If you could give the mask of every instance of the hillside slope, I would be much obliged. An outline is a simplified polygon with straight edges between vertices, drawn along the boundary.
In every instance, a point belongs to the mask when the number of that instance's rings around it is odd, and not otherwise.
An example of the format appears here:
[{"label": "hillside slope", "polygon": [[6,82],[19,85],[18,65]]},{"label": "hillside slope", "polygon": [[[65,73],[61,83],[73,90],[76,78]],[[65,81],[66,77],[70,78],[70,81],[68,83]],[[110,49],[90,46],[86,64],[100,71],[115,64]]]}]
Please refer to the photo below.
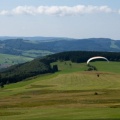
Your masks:
[{"label": "hillside slope", "polygon": [[90,57],[97,56],[103,56],[108,58],[108,60],[113,61],[120,61],[120,53],[108,52],[94,52],[78,51],[72,51],[70,52],[66,52],[58,53],[41,58],[34,59],[33,61],[17,65],[11,66],[13,67],[8,68],[1,72],[1,79],[0,83],[4,83],[4,84],[17,82],[20,81],[24,80],[26,78],[38,75],[40,74],[51,73],[58,71],[57,67],[57,65],[55,69],[55,66],[51,66],[51,63],[59,61],[70,61],[74,63],[83,63],[87,61]]},{"label": "hillside slope", "polygon": [[9,67],[10,66],[16,64],[24,63],[29,61],[33,60],[33,58],[21,56],[16,55],[4,54],[0,54],[0,69]]},{"label": "hillside slope", "polygon": [[[45,75],[41,76],[37,76],[28,81],[28,80],[21,82],[6,85],[4,88],[0,89],[0,119],[5,120],[42,120],[79,120],[119,120],[120,118],[120,73],[120,68],[118,62],[111,62],[105,66],[106,62],[95,62],[97,68],[104,66],[100,71],[93,72],[83,71],[78,70],[73,72],[72,69],[76,70],[76,66],[81,69],[81,65],[84,69],[85,63],[72,63],[72,67],[69,66],[70,61],[66,61],[65,65],[63,61],[61,63],[60,61],[52,64],[57,64],[61,71],[57,73],[53,74]],[[117,66],[119,74],[113,73]],[[113,71],[109,72],[108,66],[111,66],[112,70]],[[98,78],[97,75],[99,72],[100,76]],[[68,67],[70,70],[72,71],[68,71]],[[108,70],[105,73],[104,70]]]}]

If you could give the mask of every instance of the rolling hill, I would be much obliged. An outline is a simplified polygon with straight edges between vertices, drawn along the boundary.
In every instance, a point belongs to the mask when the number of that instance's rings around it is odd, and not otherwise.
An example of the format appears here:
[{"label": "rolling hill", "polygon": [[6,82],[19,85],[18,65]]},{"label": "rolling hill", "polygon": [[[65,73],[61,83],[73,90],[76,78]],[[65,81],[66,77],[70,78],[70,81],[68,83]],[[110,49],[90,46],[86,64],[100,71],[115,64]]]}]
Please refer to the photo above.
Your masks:
[{"label": "rolling hill", "polygon": [[[73,63],[83,63],[87,61],[90,57],[97,56],[103,56],[108,58],[108,60],[113,61],[119,62],[120,60],[120,53],[110,52],[97,52],[77,51],[73,51],[69,52],[63,52],[50,55],[49,55],[45,57],[35,59],[32,61],[16,65],[12,66],[1,71],[1,79],[0,83],[5,84],[9,83],[13,83],[21,81],[27,78],[32,77],[38,75],[49,73],[53,73],[57,71],[58,71],[57,66],[55,65],[50,65],[54,62],[61,61],[71,61]],[[72,67],[70,62],[69,66]],[[85,66],[88,68],[89,68],[89,66]]]},{"label": "rolling hill", "polygon": [[115,52],[120,52],[120,42],[119,40],[115,40],[104,38],[99,38],[81,39],[57,38],[52,37],[48,38],[44,37],[37,37],[29,38],[31,37],[15,38],[7,37],[7,39],[5,39],[1,38],[0,43],[0,53],[9,54],[25,56],[34,58],[51,54],[66,51],[98,51]]},{"label": "rolling hill", "polygon": [[[53,119],[62,120],[94,120],[112,120],[112,119],[116,120],[120,119],[120,75],[120,53],[112,52],[98,52],[74,51],[69,52],[65,52],[54,54],[44,57],[35,59],[29,62],[17,65],[12,66],[6,69],[0,73],[0,83],[6,84],[0,88],[0,119],[4,120],[8,119],[11,120],[15,119],[16,120],[55,120]],[[105,61],[101,61],[91,62],[90,65],[97,67],[97,71],[88,71],[88,67],[86,64],[86,60],[91,57],[96,55],[103,55],[112,60],[108,63]],[[57,65],[58,71],[54,72],[52,67]],[[97,76],[99,73],[99,77]]]},{"label": "rolling hill", "polygon": [[[18,59],[20,56],[24,58],[24,57],[28,58],[28,62],[31,58],[31,60],[35,58],[41,57],[53,54],[61,52],[70,51],[92,51],[115,52],[120,52],[120,41],[118,40],[114,40],[106,38],[98,38],[80,39],[64,38],[54,37],[0,37],[0,52],[1,54],[12,55],[18,56]],[[1,69],[9,65],[6,63],[3,64],[0,60],[1,67],[2,65]],[[17,63],[15,62],[11,63],[9,62],[10,63],[9,66],[10,66]],[[5,59],[4,63],[6,61]],[[15,61],[17,61],[16,60],[12,60]],[[25,61],[26,62],[27,58]],[[14,59],[14,57],[12,58]],[[19,61],[18,63],[20,63]]]}]

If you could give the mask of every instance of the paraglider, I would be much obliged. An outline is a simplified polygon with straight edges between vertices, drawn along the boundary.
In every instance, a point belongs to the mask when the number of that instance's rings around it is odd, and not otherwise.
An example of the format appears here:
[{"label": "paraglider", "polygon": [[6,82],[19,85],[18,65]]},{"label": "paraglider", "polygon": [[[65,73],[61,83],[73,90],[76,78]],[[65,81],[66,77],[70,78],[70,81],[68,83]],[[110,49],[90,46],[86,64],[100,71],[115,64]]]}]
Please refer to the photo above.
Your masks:
[{"label": "paraglider", "polygon": [[110,61],[106,58],[101,56],[95,56],[97,57],[93,57],[87,60],[87,64],[89,64],[89,62],[95,59],[103,59],[107,61],[108,62]]}]

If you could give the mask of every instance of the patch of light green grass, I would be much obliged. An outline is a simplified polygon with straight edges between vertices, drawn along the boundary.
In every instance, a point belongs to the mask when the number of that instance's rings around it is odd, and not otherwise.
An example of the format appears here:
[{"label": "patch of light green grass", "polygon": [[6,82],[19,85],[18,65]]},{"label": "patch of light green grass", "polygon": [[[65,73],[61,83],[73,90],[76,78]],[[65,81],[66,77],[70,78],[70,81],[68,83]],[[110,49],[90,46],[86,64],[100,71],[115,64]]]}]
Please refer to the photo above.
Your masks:
[{"label": "patch of light green grass", "polygon": [[[10,109],[5,111],[3,111],[2,116],[0,118],[2,120],[7,120],[7,119],[11,120],[15,119],[16,120],[103,120],[101,119],[106,120],[118,120],[120,117],[120,113],[119,115],[120,108],[83,108],[85,109],[77,108],[63,108],[65,109],[59,108],[52,108],[42,109],[38,108],[34,108],[32,109],[18,109],[14,110]],[[17,113],[17,115],[12,114],[12,112],[15,113],[13,112]],[[4,112],[8,112],[8,116],[7,113],[5,116]]]},{"label": "patch of light green grass", "polygon": [[120,73],[120,62],[112,62],[110,61],[109,63],[105,61],[103,62],[90,62],[90,64],[94,66],[99,70],[97,71],[111,72],[116,73]]},{"label": "patch of light green grass", "polygon": [[89,72],[83,72],[85,73],[77,72],[79,73],[75,73],[61,74],[59,75],[46,81],[42,81],[38,84],[36,85],[53,85],[55,86],[50,89],[59,90],[86,90],[103,89],[119,89],[120,87],[120,76],[115,74],[102,73],[101,72],[99,77],[97,77],[97,73]]},{"label": "patch of light green grass", "polygon": [[3,97],[13,95],[19,93],[24,92],[28,90],[28,91],[30,90],[25,88],[27,88],[33,84],[37,84],[41,82],[42,80],[46,80],[51,78],[55,78],[53,77],[57,76],[57,74],[44,74],[46,75],[42,75],[30,78],[20,82],[6,85],[5,84],[4,88],[0,88],[0,97]]},{"label": "patch of light green grass", "polygon": [[51,64],[51,66],[56,65],[58,66],[59,73],[67,73],[81,71],[85,71],[87,68],[86,63],[73,63],[70,61],[62,61],[64,62],[57,61],[59,62],[55,62]]},{"label": "patch of light green grass", "polygon": [[3,64],[8,64],[12,65],[25,62],[33,60],[33,58],[26,57],[13,55],[4,54],[0,54],[0,62],[1,66]]},{"label": "patch of light green grass", "polygon": [[30,50],[26,51],[23,51],[22,55],[25,56],[34,58],[39,57],[40,57],[44,56],[49,55],[54,53],[49,51],[43,50]]}]

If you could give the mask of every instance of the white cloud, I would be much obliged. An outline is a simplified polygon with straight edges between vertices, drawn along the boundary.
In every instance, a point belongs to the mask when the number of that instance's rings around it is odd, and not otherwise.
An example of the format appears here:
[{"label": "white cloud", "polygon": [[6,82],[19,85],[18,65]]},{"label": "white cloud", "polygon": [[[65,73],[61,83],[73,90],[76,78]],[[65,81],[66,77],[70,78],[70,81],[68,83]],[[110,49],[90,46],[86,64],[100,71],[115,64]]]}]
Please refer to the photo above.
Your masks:
[{"label": "white cloud", "polygon": [[1,10],[3,11],[0,11],[0,15],[8,15],[9,13],[9,12],[5,10]]},{"label": "white cloud", "polygon": [[118,12],[120,15],[120,8]]},{"label": "white cloud", "polygon": [[31,6],[19,6],[15,8],[14,8],[11,13],[14,14],[18,14],[16,15],[22,14],[35,15],[36,13],[36,8]]},{"label": "white cloud", "polygon": [[[46,15],[50,15],[65,16],[69,16],[78,15],[85,14],[100,13],[110,13],[114,12],[114,10],[107,6],[97,6],[87,5],[89,6],[81,5],[77,5],[75,6],[71,6],[73,7],[67,6],[40,6],[36,7],[32,6],[19,6],[13,9],[8,11],[9,10],[4,10],[0,11],[0,15],[22,15],[24,14],[27,15],[25,14],[30,15],[42,15],[40,14]],[[120,11],[119,12],[120,14]]]}]

